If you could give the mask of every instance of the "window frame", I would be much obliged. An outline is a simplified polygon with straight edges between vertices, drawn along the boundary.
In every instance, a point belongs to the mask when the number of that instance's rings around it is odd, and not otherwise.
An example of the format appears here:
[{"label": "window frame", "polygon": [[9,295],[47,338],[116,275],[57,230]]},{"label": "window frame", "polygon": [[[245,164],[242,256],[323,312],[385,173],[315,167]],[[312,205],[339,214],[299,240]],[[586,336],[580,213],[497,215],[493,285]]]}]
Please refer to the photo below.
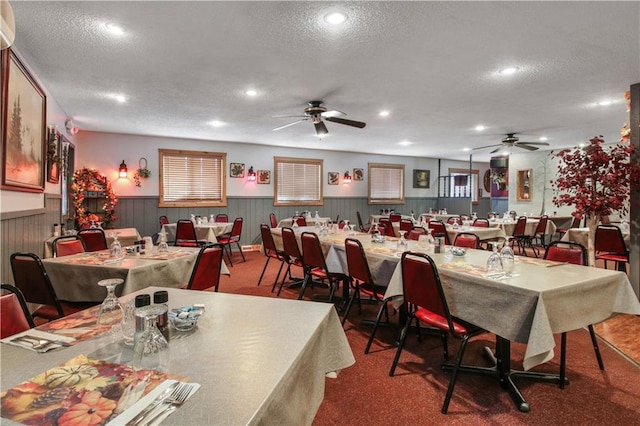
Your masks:
[{"label": "window frame", "polygon": [[[324,205],[323,190],[323,167],[324,159],[285,157],[274,156],[274,181],[273,206],[320,206]],[[316,200],[289,200],[281,201],[278,197],[278,192],[280,188],[279,164],[302,164],[318,166],[319,170],[318,183],[319,187],[317,189],[320,198]]]},{"label": "window frame", "polygon": [[[220,152],[211,152],[183,150],[159,149],[159,207],[227,207],[226,184],[226,172],[227,154]],[[182,200],[178,201],[164,201],[164,156],[173,157],[178,157],[182,156],[200,158],[214,158],[221,161],[220,180],[219,179],[221,195],[221,200],[205,199],[199,200],[195,199],[186,201]]]},{"label": "window frame", "polygon": [[[405,172],[405,164],[377,163],[368,163],[368,205],[393,204],[405,204],[405,183],[406,179]],[[400,198],[387,198],[385,199],[376,197],[372,197],[372,182],[375,175],[373,171],[375,169],[383,169],[400,170],[400,174],[399,174],[401,181],[399,185]]]}]

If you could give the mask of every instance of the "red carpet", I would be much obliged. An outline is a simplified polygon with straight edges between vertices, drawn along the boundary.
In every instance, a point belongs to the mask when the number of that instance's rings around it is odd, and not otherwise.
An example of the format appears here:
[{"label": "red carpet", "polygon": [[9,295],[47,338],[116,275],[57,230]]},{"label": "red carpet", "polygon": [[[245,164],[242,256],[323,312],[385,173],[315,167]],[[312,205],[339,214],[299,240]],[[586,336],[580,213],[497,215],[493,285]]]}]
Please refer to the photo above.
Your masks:
[{"label": "red carpet", "polygon": [[[370,354],[364,356],[364,349],[371,327],[360,323],[362,319],[374,319],[378,305],[363,305],[362,316],[354,305],[345,329],[356,360],[355,365],[342,371],[336,379],[327,379],[325,397],[314,421],[314,425],[368,425],[430,423],[477,425],[579,425],[640,424],[640,368],[631,363],[601,340],[600,345],[606,370],[599,370],[587,330],[578,330],[568,333],[567,376],[571,383],[562,390],[555,385],[517,379],[516,383],[531,406],[530,413],[522,413],[517,410],[508,394],[500,388],[499,383],[490,378],[460,374],[447,415],[440,413],[450,375],[440,369],[444,360],[439,336],[423,336],[422,344],[417,341],[415,333],[410,333],[394,378],[388,372],[395,354],[396,331],[391,327],[379,329]],[[275,297],[270,291],[277,269],[276,263],[272,260],[260,287],[256,286],[265,259],[258,252],[246,253],[247,262],[243,263],[239,256],[234,257],[240,262],[230,269],[233,276],[222,278],[219,291],[224,292]],[[473,340],[468,345],[463,363],[471,365],[489,365],[482,355],[482,346],[494,347],[494,336],[488,333]],[[534,369],[557,374],[559,366],[559,335],[555,359]],[[512,349],[512,368],[520,368],[524,345],[513,344]],[[317,287],[305,293],[305,299],[311,299],[314,294],[328,294],[326,289]],[[293,299],[297,297],[297,289],[285,289],[280,297]],[[450,355],[455,356],[458,343],[450,338]]]}]

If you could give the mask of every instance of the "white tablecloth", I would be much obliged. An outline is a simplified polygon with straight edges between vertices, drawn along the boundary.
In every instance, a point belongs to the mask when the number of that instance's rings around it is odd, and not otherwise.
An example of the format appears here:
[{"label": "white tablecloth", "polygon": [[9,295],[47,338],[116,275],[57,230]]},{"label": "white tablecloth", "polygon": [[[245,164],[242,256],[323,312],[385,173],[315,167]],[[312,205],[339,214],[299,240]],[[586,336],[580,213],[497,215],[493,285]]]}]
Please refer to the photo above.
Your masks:
[{"label": "white tablecloth", "polygon": [[[227,222],[215,222],[199,225],[195,225],[197,239],[213,243],[217,243],[217,236],[231,232],[233,223]],[[176,238],[177,223],[172,223],[171,224],[163,225],[161,232],[164,232],[166,236],[166,241],[172,245]]]},{"label": "white tablecloth", "polygon": [[[194,333],[178,339],[172,338],[170,342],[170,373],[188,377],[190,381],[201,384],[201,388],[163,423],[178,425],[310,425],[324,397],[326,374],[346,368],[354,364],[355,360],[335,310],[332,304],[218,293],[172,289],[168,289],[170,309],[202,302],[206,309]],[[93,355],[100,339],[92,339],[73,346],[42,354],[6,344],[2,346],[2,392],[80,354]],[[111,362],[126,362],[131,358],[130,351],[120,349]],[[164,288],[150,287],[141,292],[149,294]],[[11,424],[8,420],[3,419],[2,424]]]},{"label": "white tablecloth", "polygon": [[[280,220],[277,226],[278,228],[287,227],[291,227],[293,223],[293,219],[289,217],[290,218],[284,218]],[[308,226],[310,226],[315,225],[316,219],[314,218],[308,219],[310,218],[305,218],[306,221]],[[330,217],[321,217],[319,218],[320,222],[327,222],[327,223],[332,220]]]}]

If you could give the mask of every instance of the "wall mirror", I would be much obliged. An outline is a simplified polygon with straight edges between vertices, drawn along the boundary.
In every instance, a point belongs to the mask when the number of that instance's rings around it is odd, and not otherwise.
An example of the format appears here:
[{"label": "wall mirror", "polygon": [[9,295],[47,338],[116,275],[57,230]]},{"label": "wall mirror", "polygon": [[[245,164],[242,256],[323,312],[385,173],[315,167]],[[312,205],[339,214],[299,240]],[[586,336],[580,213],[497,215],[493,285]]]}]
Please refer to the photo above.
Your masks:
[{"label": "wall mirror", "polygon": [[526,169],[524,170],[518,170],[516,184],[517,182],[517,201],[531,201],[532,196],[531,192],[532,182],[532,169]]}]

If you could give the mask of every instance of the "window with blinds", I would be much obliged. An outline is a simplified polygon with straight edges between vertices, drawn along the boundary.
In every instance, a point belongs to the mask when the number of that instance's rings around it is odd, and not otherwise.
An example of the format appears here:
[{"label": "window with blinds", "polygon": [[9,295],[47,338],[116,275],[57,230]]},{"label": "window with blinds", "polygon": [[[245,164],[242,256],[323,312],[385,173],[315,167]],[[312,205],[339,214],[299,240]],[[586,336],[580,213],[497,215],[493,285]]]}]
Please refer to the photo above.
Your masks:
[{"label": "window with blinds", "polygon": [[275,183],[274,192],[274,206],[301,205],[323,205],[322,179],[323,167],[323,160],[319,159],[289,158],[285,157],[274,157],[274,178]]},{"label": "window with blinds", "polygon": [[226,206],[226,183],[225,179],[226,153],[213,153],[205,152],[159,149],[160,176],[160,207],[187,207],[210,206]]},{"label": "window with blinds", "polygon": [[449,197],[470,197],[473,204],[478,204],[479,170],[475,169],[471,170],[467,169],[453,168],[449,168]]},{"label": "window with blinds", "polygon": [[368,199],[368,204],[404,204],[404,186],[405,166],[401,164],[392,164],[368,163],[369,178]]}]

